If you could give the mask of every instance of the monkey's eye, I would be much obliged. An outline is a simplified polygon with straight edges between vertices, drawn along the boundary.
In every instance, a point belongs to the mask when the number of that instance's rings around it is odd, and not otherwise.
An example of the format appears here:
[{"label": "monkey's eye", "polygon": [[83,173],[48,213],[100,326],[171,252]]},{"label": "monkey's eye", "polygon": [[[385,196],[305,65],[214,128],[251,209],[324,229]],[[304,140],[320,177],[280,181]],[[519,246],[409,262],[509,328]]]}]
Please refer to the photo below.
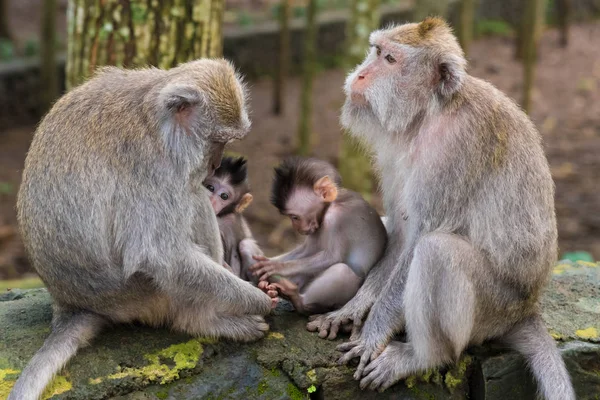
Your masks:
[{"label": "monkey's eye", "polygon": [[298,220],[299,218],[298,217],[294,215],[290,215],[290,218],[293,220]]},{"label": "monkey's eye", "polygon": [[394,64],[396,61],[389,53],[385,58],[390,64]]},{"label": "monkey's eye", "polygon": [[380,56],[382,51],[381,52],[381,48],[378,46],[376,46],[376,52],[377,56]]},{"label": "monkey's eye", "polygon": [[214,186],[210,185],[206,185],[206,187],[210,192],[214,192]]},{"label": "monkey's eye", "polygon": [[220,195],[221,199],[226,200],[228,200],[229,196],[227,193],[223,193]]}]

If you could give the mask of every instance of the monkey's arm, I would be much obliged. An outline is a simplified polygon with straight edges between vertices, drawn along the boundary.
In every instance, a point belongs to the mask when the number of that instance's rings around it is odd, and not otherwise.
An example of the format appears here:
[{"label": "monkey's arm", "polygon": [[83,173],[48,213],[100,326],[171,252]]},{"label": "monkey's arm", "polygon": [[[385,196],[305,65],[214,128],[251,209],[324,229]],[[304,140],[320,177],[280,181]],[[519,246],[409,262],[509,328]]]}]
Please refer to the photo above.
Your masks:
[{"label": "monkey's arm", "polygon": [[203,252],[202,248],[196,245],[190,245],[189,250],[173,260],[172,264],[166,268],[155,268],[152,272],[158,284],[168,293],[175,297],[175,301],[183,305],[203,307],[211,303],[217,313],[224,313],[262,315],[268,314],[271,308],[271,301],[267,295],[247,282],[240,279],[228,271]]},{"label": "monkey's arm", "polygon": [[281,255],[270,258],[271,260],[276,261],[284,262],[293,260],[298,259],[306,255],[307,250],[308,252],[309,247],[305,241],[297,247],[287,253],[281,254]]},{"label": "monkey's arm", "polygon": [[297,276],[301,275],[307,277],[311,277],[317,275],[325,270],[329,267],[337,263],[341,262],[341,257],[327,251],[320,251],[310,256],[288,261],[278,261],[265,259],[256,263],[250,268],[256,276],[260,276],[259,280],[265,280],[273,274],[277,274],[286,277]]}]

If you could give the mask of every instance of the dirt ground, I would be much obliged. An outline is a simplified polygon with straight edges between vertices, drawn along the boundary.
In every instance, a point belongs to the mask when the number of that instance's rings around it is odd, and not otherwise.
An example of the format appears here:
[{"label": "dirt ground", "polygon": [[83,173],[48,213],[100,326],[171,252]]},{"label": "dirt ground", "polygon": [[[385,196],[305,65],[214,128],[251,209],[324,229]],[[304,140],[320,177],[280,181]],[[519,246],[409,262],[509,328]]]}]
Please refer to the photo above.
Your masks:
[{"label": "dirt ground", "polygon": [[[570,46],[566,50],[558,47],[557,32],[551,30],[545,33],[541,45],[532,118],[542,133],[548,157],[556,184],[556,208],[558,219],[560,253],[578,250],[589,251],[596,259],[600,258],[600,45],[600,22],[573,26]],[[297,240],[288,225],[268,202],[268,198],[273,166],[283,157],[293,153],[298,119],[300,82],[296,77],[289,80],[286,96],[286,113],[279,117],[271,115],[272,83],[269,79],[251,83],[253,131],[246,139],[231,146],[230,150],[248,157],[250,175],[255,201],[246,212],[254,233],[269,255],[288,248]],[[20,274],[27,269],[18,238],[14,234],[15,215],[14,204],[24,159],[35,126],[30,126],[8,131],[0,131],[0,240],[0,279]],[[314,155],[336,163],[341,137],[338,121],[339,110],[343,101],[342,86],[345,74],[339,70],[328,70],[320,73],[316,80],[314,99]],[[470,74],[490,81],[513,98],[519,100],[521,96],[522,72],[521,64],[513,59],[513,43],[505,38],[487,38],[474,43],[470,58]],[[373,201],[381,211],[377,195]]]}]

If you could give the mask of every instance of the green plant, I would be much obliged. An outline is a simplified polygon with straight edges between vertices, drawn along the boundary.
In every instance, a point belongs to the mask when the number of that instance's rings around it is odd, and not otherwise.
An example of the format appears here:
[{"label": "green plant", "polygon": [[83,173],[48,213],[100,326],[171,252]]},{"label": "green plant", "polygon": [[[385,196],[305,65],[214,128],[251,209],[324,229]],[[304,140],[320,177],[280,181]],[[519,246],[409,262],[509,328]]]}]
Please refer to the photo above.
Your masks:
[{"label": "green plant", "polygon": [[25,42],[24,51],[24,55],[28,57],[34,56],[39,54],[40,47],[39,42],[36,38],[30,38]]},{"label": "green plant", "polygon": [[11,60],[14,56],[14,47],[13,43],[9,40],[5,39],[0,39],[0,61],[7,61]]},{"label": "green plant", "polygon": [[245,11],[241,11],[238,15],[238,23],[240,26],[244,26],[244,27],[253,25],[254,21],[251,15]]},{"label": "green plant", "polygon": [[510,24],[504,21],[498,20],[481,20],[477,22],[475,29],[477,37],[486,36],[498,36],[509,37],[513,35],[513,29]]},{"label": "green plant", "polygon": [[306,8],[304,7],[294,7],[292,11],[292,14],[294,18],[300,18],[300,17],[304,18],[306,14]]}]

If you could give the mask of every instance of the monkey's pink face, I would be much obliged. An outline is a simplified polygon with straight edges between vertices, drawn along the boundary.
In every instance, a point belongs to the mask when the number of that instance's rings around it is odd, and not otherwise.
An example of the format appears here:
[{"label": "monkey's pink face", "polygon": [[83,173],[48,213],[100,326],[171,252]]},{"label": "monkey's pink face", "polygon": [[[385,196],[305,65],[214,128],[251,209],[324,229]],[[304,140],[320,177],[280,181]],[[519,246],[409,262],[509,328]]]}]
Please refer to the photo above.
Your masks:
[{"label": "monkey's pink face", "polygon": [[205,180],[203,185],[210,191],[210,201],[213,208],[216,214],[219,214],[223,209],[229,205],[234,201],[233,194],[233,190],[230,184],[227,183],[213,177]]},{"label": "monkey's pink face", "polygon": [[289,217],[292,223],[294,230],[303,235],[310,235],[315,233],[320,227],[323,219],[326,203],[310,189],[306,188],[299,188],[294,191],[287,202],[286,208],[282,213]]},{"label": "monkey's pink face", "polygon": [[395,45],[388,41],[383,39],[378,35],[372,35],[371,51],[363,62],[354,72],[350,74],[347,80],[345,89],[351,103],[356,106],[364,106],[373,103],[374,89],[382,83],[387,81],[389,85],[395,81],[394,77],[400,75],[403,57],[400,47]]}]

